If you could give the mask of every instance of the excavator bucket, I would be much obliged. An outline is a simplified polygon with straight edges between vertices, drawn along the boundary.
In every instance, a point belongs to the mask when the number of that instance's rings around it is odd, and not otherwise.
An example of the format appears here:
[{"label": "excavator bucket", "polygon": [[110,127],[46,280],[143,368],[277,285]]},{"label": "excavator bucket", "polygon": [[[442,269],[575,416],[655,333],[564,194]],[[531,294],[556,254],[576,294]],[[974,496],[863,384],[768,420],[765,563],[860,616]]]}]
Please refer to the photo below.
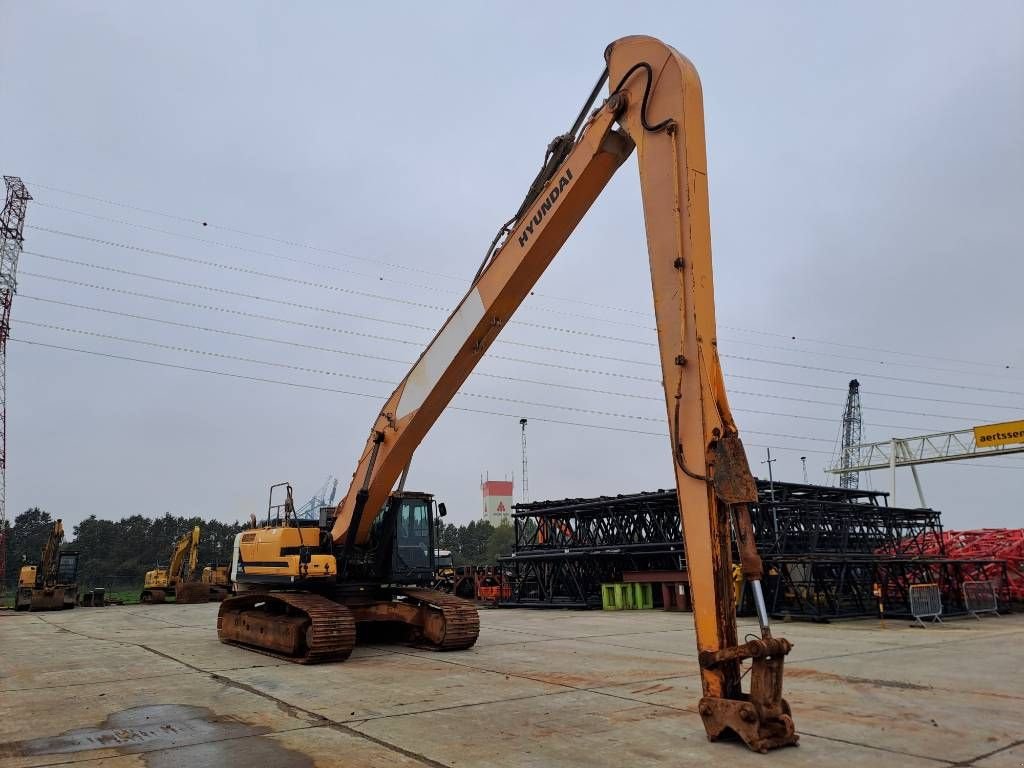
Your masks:
[{"label": "excavator bucket", "polygon": [[210,601],[210,586],[198,580],[193,582],[181,582],[175,586],[175,602],[180,604],[201,603],[205,603]]}]

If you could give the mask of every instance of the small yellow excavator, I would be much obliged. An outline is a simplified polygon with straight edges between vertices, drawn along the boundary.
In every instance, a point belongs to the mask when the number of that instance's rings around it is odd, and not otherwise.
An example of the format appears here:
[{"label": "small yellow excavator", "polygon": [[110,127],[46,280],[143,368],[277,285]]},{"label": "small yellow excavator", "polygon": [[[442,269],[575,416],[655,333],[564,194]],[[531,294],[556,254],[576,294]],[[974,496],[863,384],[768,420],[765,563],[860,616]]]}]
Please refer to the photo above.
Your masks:
[{"label": "small yellow excavator", "polygon": [[168,596],[173,596],[176,603],[188,603],[205,602],[209,600],[210,586],[202,581],[201,576],[197,569],[200,535],[200,526],[195,527],[176,541],[172,547],[168,567],[151,570],[145,574],[144,587],[140,596],[140,603],[164,603]]},{"label": "small yellow excavator", "polygon": [[78,552],[60,550],[64,535],[62,520],[56,520],[53,525],[44,544],[38,565],[24,565],[20,570],[18,587],[15,599],[15,611],[57,610],[76,607],[78,587],[77,582]]},{"label": "small yellow excavator", "polygon": [[[648,36],[617,39],[606,49],[604,70],[570,130],[549,143],[542,167],[516,212],[499,230],[461,301],[376,416],[344,499],[317,522],[296,519],[288,485],[282,516],[269,502],[267,520],[240,535],[231,567],[237,593],[222,603],[217,623],[221,640],[304,663],[342,660],[349,655],[360,631],[380,622],[404,628],[410,641],[442,650],[469,648],[477,638],[480,618],[471,603],[426,588],[435,578],[436,559],[432,496],[403,490],[415,450],[617,170],[635,150],[640,175],[669,439],[685,542],[703,695],[697,706],[710,740],[737,734],[752,750],[763,751],[798,742],[788,704],[782,697],[783,664],[792,644],[772,636],[761,588],[762,564],[755,545],[748,505],[757,501],[756,488],[729,404],[718,352],[713,287],[705,132],[701,84],[694,66],[673,48]],[[738,640],[732,567],[734,535],[743,576],[752,587],[761,633]],[[457,108],[441,99],[435,116],[457,114]],[[740,684],[749,671],[749,694]],[[606,83],[608,96],[594,106]]]}]

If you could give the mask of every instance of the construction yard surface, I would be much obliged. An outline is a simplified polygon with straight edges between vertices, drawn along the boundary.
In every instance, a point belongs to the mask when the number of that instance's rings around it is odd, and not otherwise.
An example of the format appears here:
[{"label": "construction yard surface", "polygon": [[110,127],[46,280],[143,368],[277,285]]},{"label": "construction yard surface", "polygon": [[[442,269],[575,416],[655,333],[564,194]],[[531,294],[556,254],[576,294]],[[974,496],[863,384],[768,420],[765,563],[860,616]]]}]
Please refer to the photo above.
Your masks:
[{"label": "construction yard surface", "polygon": [[216,604],[114,607],[31,614],[0,613],[0,766],[9,767],[78,764],[85,766],[256,766],[263,768],[314,766],[656,766],[976,766],[980,768],[1020,768],[1024,763],[1024,615],[953,620],[942,626],[912,629],[907,621],[865,621],[831,624],[777,624],[777,631],[796,644],[786,665],[785,688],[801,738],[800,745],[759,756],[737,743],[708,744],[696,709],[700,688],[691,615],[648,611],[611,613],[484,610],[479,643],[471,650],[444,654],[399,646],[360,646],[344,664],[303,667],[218,643],[215,630]]}]

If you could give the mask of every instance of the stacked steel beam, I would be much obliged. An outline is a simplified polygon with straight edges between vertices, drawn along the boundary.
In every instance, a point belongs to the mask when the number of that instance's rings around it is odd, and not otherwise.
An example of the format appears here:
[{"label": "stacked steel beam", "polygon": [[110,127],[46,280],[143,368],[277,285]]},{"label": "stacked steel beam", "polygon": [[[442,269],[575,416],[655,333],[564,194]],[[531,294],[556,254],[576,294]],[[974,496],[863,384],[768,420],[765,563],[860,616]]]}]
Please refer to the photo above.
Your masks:
[{"label": "stacked steel beam", "polygon": [[[890,615],[907,613],[909,585],[933,581],[940,584],[949,613],[962,611],[961,583],[992,576],[999,580],[1002,599],[1007,599],[1005,565],[992,558],[949,558],[944,549],[935,550],[931,542],[942,540],[941,514],[935,510],[891,508],[882,492],[791,483],[758,481],[759,501],[751,513],[766,572],[764,584],[769,608],[774,614],[817,620],[874,615],[877,609],[876,584],[883,592]],[[676,492],[661,490],[625,496],[538,502],[515,506],[515,553],[501,562],[512,571],[512,594],[503,606],[591,607],[600,605],[600,583],[621,580],[624,571],[666,571],[686,568]]]},{"label": "stacked steel beam", "polygon": [[660,491],[623,496],[536,502],[517,505],[512,516],[515,530],[515,555],[500,559],[503,566],[512,569],[511,595],[500,604],[509,606],[589,608],[601,606],[600,583],[621,581],[623,571],[679,570],[683,564],[683,544],[675,491]]}]

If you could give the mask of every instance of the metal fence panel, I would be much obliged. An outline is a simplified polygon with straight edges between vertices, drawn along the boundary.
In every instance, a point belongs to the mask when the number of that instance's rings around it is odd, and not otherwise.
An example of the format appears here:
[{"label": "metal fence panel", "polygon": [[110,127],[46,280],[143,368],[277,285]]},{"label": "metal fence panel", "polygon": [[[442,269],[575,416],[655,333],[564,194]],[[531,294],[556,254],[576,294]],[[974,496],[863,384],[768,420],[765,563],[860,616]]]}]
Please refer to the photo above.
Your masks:
[{"label": "metal fence panel", "polygon": [[938,583],[910,585],[909,593],[911,613],[916,622],[924,627],[923,618],[930,618],[934,622],[941,623],[942,605],[941,596]]},{"label": "metal fence panel", "polygon": [[995,581],[987,580],[982,581],[965,581],[962,586],[965,605],[968,612],[980,621],[979,613],[989,612],[998,615],[998,604]]}]

